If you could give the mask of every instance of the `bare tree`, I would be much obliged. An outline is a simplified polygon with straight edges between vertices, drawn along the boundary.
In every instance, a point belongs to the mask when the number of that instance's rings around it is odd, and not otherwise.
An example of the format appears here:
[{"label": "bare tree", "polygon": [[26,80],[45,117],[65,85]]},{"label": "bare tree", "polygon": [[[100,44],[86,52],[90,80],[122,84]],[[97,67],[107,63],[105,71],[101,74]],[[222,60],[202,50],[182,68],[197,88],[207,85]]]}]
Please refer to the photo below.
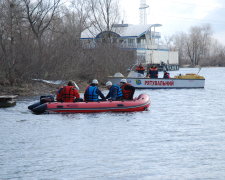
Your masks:
[{"label": "bare tree", "polygon": [[197,27],[193,27],[191,28],[189,37],[187,41],[186,40],[187,52],[188,56],[190,59],[193,66],[198,65],[200,60],[206,57],[208,51],[210,46],[210,37],[212,33],[210,25],[202,25],[204,26]]},{"label": "bare tree", "polygon": [[187,64],[187,57],[188,59],[187,55],[186,46],[186,42],[188,38],[187,39],[187,34],[186,34],[182,32],[178,33],[176,33],[176,34],[175,36],[174,34],[172,38],[176,49],[178,49],[179,57],[179,61],[180,65],[182,65]]},{"label": "bare tree", "polygon": [[69,24],[76,28],[76,34],[78,38],[80,38],[81,32],[86,29],[90,27],[92,24],[91,19],[90,17],[92,16],[91,11],[90,0],[76,1],[78,0],[73,0],[71,1],[72,7],[72,12],[68,13],[65,13],[67,17]]},{"label": "bare tree", "polygon": [[5,0],[0,2],[0,56],[1,66],[3,67],[5,74],[6,78],[12,85],[18,78],[17,69],[19,62],[20,58],[19,57],[18,51],[20,48],[20,43],[21,43],[23,27],[22,28],[23,23],[22,16],[23,16],[20,1],[12,0]]},{"label": "bare tree", "polygon": [[90,0],[91,9],[91,13],[90,20],[93,27],[99,31],[97,32],[107,32],[105,38],[106,40],[110,38],[112,34],[110,32],[112,31],[113,25],[114,24],[118,23],[120,18],[119,12],[118,1],[116,0]]},{"label": "bare tree", "polygon": [[179,48],[179,57],[180,63],[185,64],[189,61],[186,60],[189,60],[192,66],[197,66],[195,65],[199,65],[200,61],[202,65],[203,61],[209,58],[210,52],[211,42],[212,36],[211,38],[212,33],[211,26],[207,24],[206,25],[191,27],[189,33],[184,33],[182,32],[177,34],[173,36],[173,40],[175,45],[178,50]]},{"label": "bare tree", "polygon": [[204,61],[202,65],[207,66],[225,66],[225,49],[224,45],[220,44],[217,39],[212,39],[211,44],[210,50],[209,53],[209,59],[208,57],[206,61]]},{"label": "bare tree", "polygon": [[41,52],[42,48],[42,36],[43,34],[49,26],[52,21],[54,17],[57,12],[58,7],[61,0],[37,0],[33,1],[29,0],[23,0],[24,4],[25,4],[27,17],[28,20],[31,28],[38,42],[39,49]]},{"label": "bare tree", "polygon": [[[108,75],[111,75],[117,71],[125,73],[127,68],[135,59],[135,55],[133,51],[125,51],[110,43],[102,44],[95,48],[90,49],[86,49],[81,46],[80,39],[80,33],[86,28],[92,25],[101,27],[103,31],[111,30],[115,18],[109,8],[113,8],[113,3],[107,5],[106,10],[108,18],[102,17],[101,5],[109,1],[96,1],[96,7],[100,9],[90,9],[94,7],[90,5],[85,1],[75,1],[74,9],[66,8],[60,8],[59,0],[4,0],[0,2],[0,70],[0,80],[5,79],[12,84],[16,82],[21,83],[35,78],[58,79],[73,79],[84,80],[91,79],[95,77],[101,80],[105,79]],[[93,11],[96,13],[94,18]],[[101,21],[96,21],[98,19]]]}]

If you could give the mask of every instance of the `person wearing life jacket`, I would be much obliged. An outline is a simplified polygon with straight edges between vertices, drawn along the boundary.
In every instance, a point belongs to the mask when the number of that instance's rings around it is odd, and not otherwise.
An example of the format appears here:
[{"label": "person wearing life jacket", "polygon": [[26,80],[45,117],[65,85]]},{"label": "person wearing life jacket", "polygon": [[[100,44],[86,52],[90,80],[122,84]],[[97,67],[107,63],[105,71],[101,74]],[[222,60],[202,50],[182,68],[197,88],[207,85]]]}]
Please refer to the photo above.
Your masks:
[{"label": "person wearing life jacket", "polygon": [[65,102],[70,102],[81,101],[79,92],[78,91],[75,87],[73,81],[69,81],[67,85],[68,86],[63,86],[59,91],[57,95],[57,101],[60,100],[58,101]]},{"label": "person wearing life jacket", "polygon": [[141,63],[140,62],[139,66],[136,67],[136,71],[141,74],[144,74],[145,69]]},{"label": "person wearing life jacket", "polygon": [[62,102],[61,92],[60,94],[61,90],[62,92],[63,86],[61,86],[59,87],[58,88],[56,92],[56,101],[61,102]]},{"label": "person wearing life jacket", "polygon": [[151,66],[151,68],[149,70],[149,77],[152,78],[158,78],[158,68],[155,66]]},{"label": "person wearing life jacket", "polygon": [[120,87],[121,86],[115,85],[113,85],[111,81],[107,81],[109,82],[106,82],[106,86],[109,91],[109,92],[106,97],[106,99],[108,99],[114,101],[119,101],[123,99],[123,95],[122,90]]},{"label": "person wearing life jacket", "polygon": [[[93,79],[91,84],[86,88],[84,95],[84,100],[90,102],[102,101],[106,100],[105,97],[101,91],[99,90],[98,85],[98,81],[97,79]],[[99,95],[102,98],[100,99],[99,100]]]},{"label": "person wearing life jacket", "polygon": [[127,83],[127,80],[126,79],[122,79],[120,80],[120,84],[122,91],[123,95],[123,99],[128,100],[133,100],[133,96],[135,91],[135,89],[131,84]]},{"label": "person wearing life jacket", "polygon": [[163,79],[164,78],[165,79],[169,79],[170,78],[170,74],[166,71],[164,71]]}]

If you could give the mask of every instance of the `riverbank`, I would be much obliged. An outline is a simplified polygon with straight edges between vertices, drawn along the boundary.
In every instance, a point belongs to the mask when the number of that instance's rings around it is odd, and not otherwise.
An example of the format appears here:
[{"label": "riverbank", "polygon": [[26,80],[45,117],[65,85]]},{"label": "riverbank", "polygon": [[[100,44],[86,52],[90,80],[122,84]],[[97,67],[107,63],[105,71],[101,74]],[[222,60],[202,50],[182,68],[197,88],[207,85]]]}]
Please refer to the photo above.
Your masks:
[{"label": "riverbank", "polygon": [[[31,81],[33,82],[25,83],[17,85],[9,86],[11,85],[4,85],[0,84],[0,90],[1,88],[0,95],[9,95],[28,96],[37,96],[49,94],[56,94],[56,92],[59,88],[62,85],[48,83],[41,81]],[[84,92],[84,91],[87,86],[89,84],[83,81],[81,81],[76,85],[78,85],[80,89],[79,92]]]}]

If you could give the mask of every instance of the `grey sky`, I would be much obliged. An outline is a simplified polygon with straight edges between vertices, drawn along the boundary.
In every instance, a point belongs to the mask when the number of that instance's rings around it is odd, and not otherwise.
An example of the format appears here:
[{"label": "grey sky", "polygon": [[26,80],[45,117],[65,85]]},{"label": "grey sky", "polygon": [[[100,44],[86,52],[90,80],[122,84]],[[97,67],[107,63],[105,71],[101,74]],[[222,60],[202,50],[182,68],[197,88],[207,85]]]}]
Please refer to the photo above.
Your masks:
[{"label": "grey sky", "polygon": [[[225,45],[225,0],[188,0],[190,1],[182,0],[146,0],[146,4],[150,6],[147,10],[147,16],[148,24],[158,23],[164,25],[157,30],[160,31],[163,36],[169,36],[174,34],[177,32],[188,32],[191,26],[197,26],[203,24],[207,24],[205,23],[211,24],[213,31],[214,37],[218,40]],[[120,0],[120,7],[122,11],[122,16],[124,20],[124,23],[135,24],[139,24],[139,12],[140,0]]]}]

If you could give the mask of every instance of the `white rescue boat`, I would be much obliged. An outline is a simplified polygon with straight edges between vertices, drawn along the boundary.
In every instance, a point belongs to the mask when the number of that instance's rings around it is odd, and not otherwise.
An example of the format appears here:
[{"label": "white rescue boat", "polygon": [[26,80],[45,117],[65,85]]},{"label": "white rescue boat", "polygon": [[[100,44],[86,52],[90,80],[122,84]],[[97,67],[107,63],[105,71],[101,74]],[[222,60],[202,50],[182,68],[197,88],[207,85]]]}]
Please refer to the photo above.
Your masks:
[{"label": "white rescue boat", "polygon": [[128,83],[129,83],[133,86],[138,89],[163,89],[182,88],[204,88],[205,83],[205,79],[204,77],[197,74],[188,74],[175,76],[174,78],[164,79],[166,78],[156,78],[154,79],[145,77],[144,75],[134,72],[127,76],[129,77],[124,77],[122,74],[118,73],[117,73],[113,76],[108,77],[109,80],[112,81],[113,84],[119,84],[119,83],[122,78],[126,78]]}]

